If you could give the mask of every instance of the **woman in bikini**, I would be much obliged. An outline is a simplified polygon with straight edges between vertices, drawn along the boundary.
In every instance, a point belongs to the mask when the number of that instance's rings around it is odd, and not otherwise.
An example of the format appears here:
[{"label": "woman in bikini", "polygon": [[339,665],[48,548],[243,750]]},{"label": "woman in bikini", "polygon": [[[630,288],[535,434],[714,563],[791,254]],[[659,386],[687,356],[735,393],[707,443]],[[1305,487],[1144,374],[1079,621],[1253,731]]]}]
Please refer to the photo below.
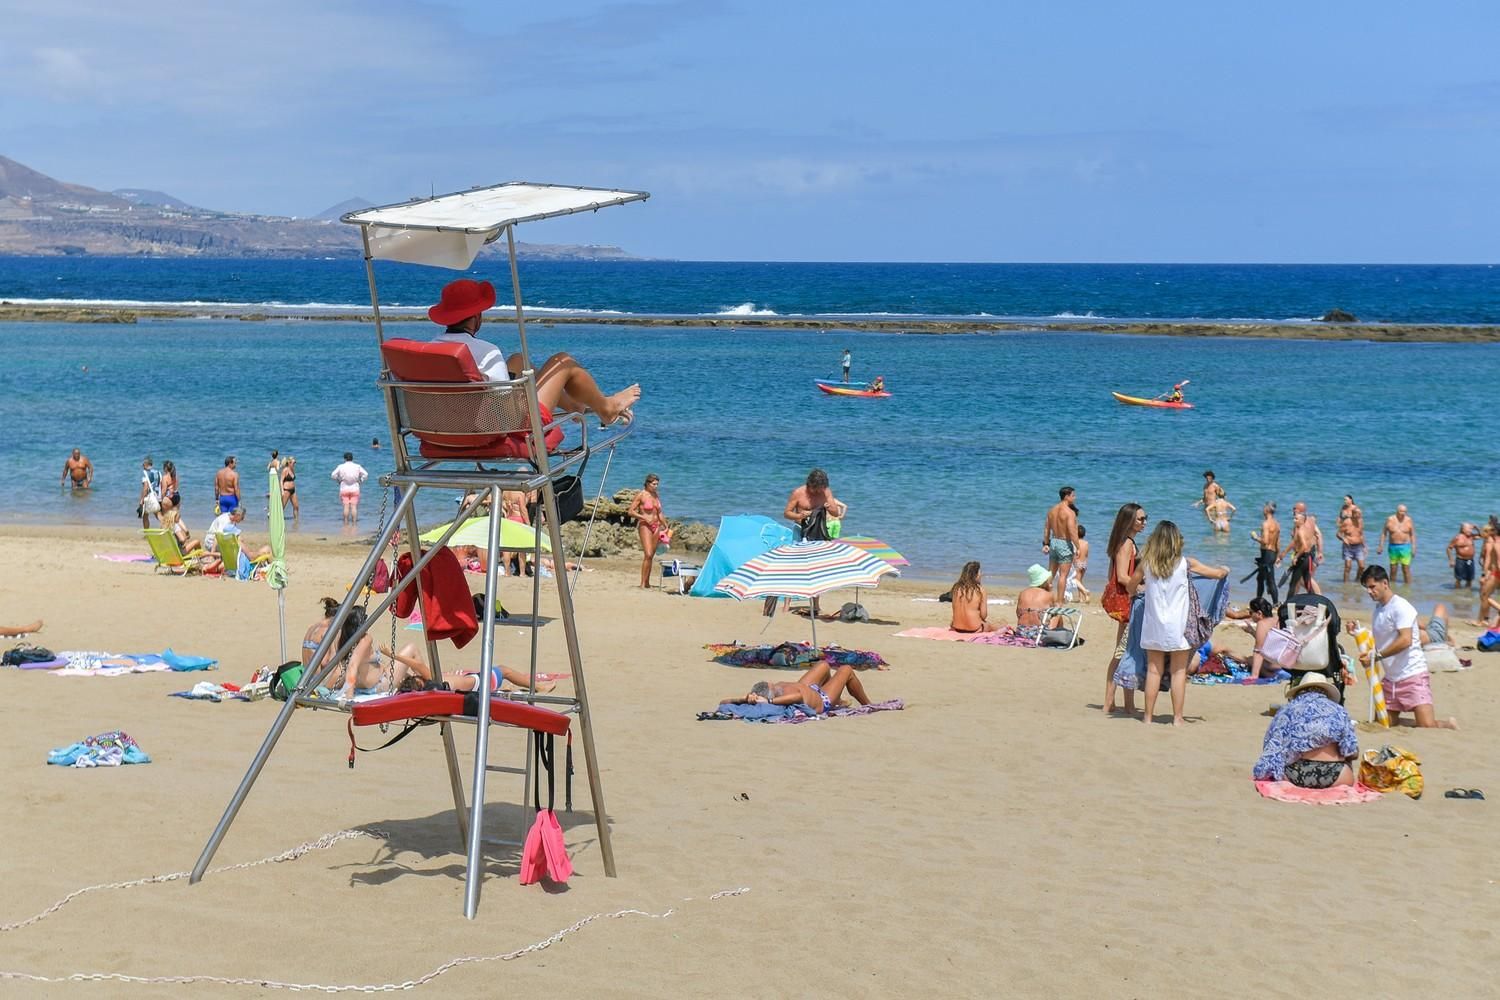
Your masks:
[{"label": "woman in bikini", "polygon": [[[433,671],[422,657],[416,644],[409,643],[397,653],[393,653],[389,647],[381,647],[381,652],[394,660],[400,679],[397,683],[398,690],[409,677],[417,682],[415,686],[419,688],[433,680]],[[530,679],[528,674],[510,667],[497,666],[492,668],[492,691],[499,691],[507,682],[513,689],[530,690]],[[445,681],[453,691],[465,691],[477,690],[479,675],[476,671],[461,671],[456,673],[445,673]],[[539,682],[534,690],[539,693],[551,692],[556,686],[554,682]]]},{"label": "woman in bikini", "polygon": [[[371,694],[395,690],[406,677],[407,667],[395,663],[392,680],[385,682],[384,663],[375,648],[371,635],[366,633],[332,673],[324,680],[323,687],[341,690],[340,700],[351,700],[358,694]],[[301,657],[305,671],[320,668],[322,661],[316,665],[310,661],[326,634],[341,603],[335,598],[323,597],[323,618],[309,627],[304,637]],[[346,643],[367,619],[363,608],[354,607],[344,622],[340,635],[330,654]]]},{"label": "woman in bikini", "polygon": [[998,627],[987,620],[988,609],[987,594],[981,582],[981,564],[977,561],[969,561],[963,567],[959,577],[951,590],[952,614],[949,627],[954,631],[965,633],[975,633],[993,631]]},{"label": "woman in bikini", "polygon": [[833,709],[846,705],[842,698],[846,690],[860,705],[867,705],[871,702],[852,666],[844,665],[835,670],[824,660],[814,665],[796,682],[757,682],[747,695],[722,699],[723,703],[752,704],[764,703],[785,706],[800,705],[815,715],[825,714]]},{"label": "woman in bikini", "polygon": [[284,508],[287,503],[291,503],[293,519],[300,518],[300,503],[297,497],[295,484],[296,476],[295,466],[297,460],[292,456],[288,456],[282,461],[280,478],[281,488],[281,502]]},{"label": "woman in bikini", "polygon": [[643,589],[651,589],[650,579],[653,558],[667,528],[659,495],[659,477],[653,473],[646,477],[642,489],[631,501],[628,514],[636,518],[639,538],[643,553],[639,586]]},{"label": "woman in bikini", "polygon": [[181,503],[178,474],[173,461],[167,459],[163,464],[161,472],[162,479],[161,484],[161,496],[165,499],[170,499],[173,504],[179,508]]},{"label": "woman in bikini", "polygon": [[[1106,672],[1106,691],[1103,708],[1106,715],[1115,713],[1114,698],[1117,683],[1114,675],[1125,653],[1129,622],[1129,602],[1134,594],[1134,578],[1138,557],[1135,537],[1147,524],[1147,514],[1138,503],[1126,503],[1118,510],[1106,547],[1109,563],[1109,582],[1123,592],[1126,600],[1123,618],[1116,617],[1115,612],[1106,610],[1118,623],[1115,648]],[[1134,716],[1134,689],[1125,686],[1124,712],[1128,715]]]}]

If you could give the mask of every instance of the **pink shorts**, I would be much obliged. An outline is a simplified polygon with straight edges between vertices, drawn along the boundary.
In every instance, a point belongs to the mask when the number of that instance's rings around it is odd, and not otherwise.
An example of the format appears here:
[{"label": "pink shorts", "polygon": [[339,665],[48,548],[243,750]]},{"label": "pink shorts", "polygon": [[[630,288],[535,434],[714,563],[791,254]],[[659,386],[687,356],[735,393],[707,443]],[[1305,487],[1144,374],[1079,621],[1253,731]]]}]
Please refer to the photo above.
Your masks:
[{"label": "pink shorts", "polygon": [[360,495],[360,487],[357,485],[342,485],[340,488],[340,497],[344,500],[356,500]]},{"label": "pink shorts", "polygon": [[1412,711],[1419,706],[1433,704],[1430,686],[1430,674],[1425,670],[1420,673],[1395,683],[1388,680],[1381,682],[1387,710],[1395,712]]}]

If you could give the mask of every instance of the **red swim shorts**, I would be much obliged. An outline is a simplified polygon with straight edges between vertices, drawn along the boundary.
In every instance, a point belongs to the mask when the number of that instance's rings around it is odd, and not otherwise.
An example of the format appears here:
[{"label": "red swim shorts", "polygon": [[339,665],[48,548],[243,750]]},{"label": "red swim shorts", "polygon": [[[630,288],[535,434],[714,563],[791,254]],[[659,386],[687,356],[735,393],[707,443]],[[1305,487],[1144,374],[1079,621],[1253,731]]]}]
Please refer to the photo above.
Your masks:
[{"label": "red swim shorts", "polygon": [[1430,686],[1430,674],[1424,670],[1415,675],[1394,683],[1387,679],[1382,684],[1387,709],[1394,712],[1413,711],[1419,706],[1433,704]]}]

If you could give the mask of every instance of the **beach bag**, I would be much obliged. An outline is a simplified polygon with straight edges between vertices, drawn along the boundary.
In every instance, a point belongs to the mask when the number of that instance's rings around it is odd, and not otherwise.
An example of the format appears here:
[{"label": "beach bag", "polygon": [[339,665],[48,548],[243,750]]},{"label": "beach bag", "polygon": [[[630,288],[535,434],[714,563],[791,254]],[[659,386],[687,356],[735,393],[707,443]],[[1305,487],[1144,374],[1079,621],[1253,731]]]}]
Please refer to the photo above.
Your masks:
[{"label": "beach bag", "polygon": [[842,529],[841,519],[837,518],[825,518],[825,528],[829,540],[836,540],[840,538]]},{"label": "beach bag", "polygon": [[801,541],[830,541],[831,537],[828,530],[828,521],[826,508],[819,508],[811,513],[800,522]]},{"label": "beach bag", "polygon": [[[573,520],[579,516],[583,510],[584,498],[581,477],[574,475],[568,475],[556,479],[553,486],[560,524]],[[534,526],[540,525],[542,506],[539,494],[537,502],[528,504],[527,509],[530,523]]]},{"label": "beach bag", "polygon": [[839,612],[839,619],[846,623],[868,622],[870,620],[868,612],[863,606],[855,602],[845,602]]},{"label": "beach bag", "polygon": [[272,698],[279,701],[286,701],[295,691],[301,679],[304,669],[302,663],[298,661],[288,661],[276,668],[269,681],[269,688]]},{"label": "beach bag", "polygon": [[1119,583],[1115,574],[1112,571],[1101,598],[1101,604],[1109,618],[1117,622],[1123,622],[1128,620],[1131,601],[1123,586]]},{"label": "beach bag", "polygon": [[1399,791],[1414,799],[1419,799],[1423,793],[1424,781],[1421,771],[1419,758],[1404,748],[1388,745],[1365,751],[1360,764],[1358,777],[1359,783],[1382,792]]},{"label": "beach bag", "polygon": [[50,663],[58,659],[52,650],[30,644],[22,643],[7,651],[0,658],[0,664],[7,666],[21,666],[32,663]]},{"label": "beach bag", "polygon": [[[537,763],[533,788],[536,817],[523,846],[519,882],[524,885],[534,884],[544,877],[555,883],[566,883],[574,872],[559,822],[554,811],[555,798],[554,737],[537,732],[532,733]],[[549,804],[544,810],[539,799],[540,777],[544,768],[547,774],[549,791]]]},{"label": "beach bag", "polygon": [[1274,628],[1267,633],[1261,649],[1262,656],[1281,667],[1290,669],[1297,667],[1302,651],[1302,644],[1290,629]]},{"label": "beach bag", "polygon": [[1456,672],[1464,669],[1455,651],[1445,643],[1431,643],[1423,646],[1424,657],[1430,672]]},{"label": "beach bag", "polygon": [[1298,669],[1324,671],[1329,666],[1327,633],[1328,623],[1327,609],[1319,604],[1299,608],[1287,625],[1299,644],[1300,648],[1295,665]]},{"label": "beach bag", "polygon": [[383,594],[388,592],[391,584],[390,568],[384,559],[378,561],[371,577],[370,589],[377,594]]},{"label": "beach bag", "polygon": [[1476,649],[1485,652],[1495,652],[1500,651],[1500,629],[1492,629],[1481,635],[1476,641]]}]

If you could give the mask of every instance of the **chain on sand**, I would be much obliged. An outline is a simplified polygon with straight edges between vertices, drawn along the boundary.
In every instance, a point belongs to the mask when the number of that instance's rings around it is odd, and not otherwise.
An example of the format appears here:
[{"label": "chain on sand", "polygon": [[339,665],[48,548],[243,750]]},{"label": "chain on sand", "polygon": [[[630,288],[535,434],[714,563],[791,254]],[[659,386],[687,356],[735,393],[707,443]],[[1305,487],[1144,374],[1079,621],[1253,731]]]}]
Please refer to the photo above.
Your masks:
[{"label": "chain on sand", "polygon": [[[464,956],[446,962],[420,977],[400,983],[336,985],[293,983],[267,979],[202,975],[160,976],[139,976],[116,973],[77,973],[56,977],[0,970],[0,981],[6,980],[53,984],[70,982],[105,981],[139,984],[191,984],[208,983],[232,986],[251,986],[263,989],[331,993],[377,993],[410,990],[427,984],[455,968],[472,964],[514,960],[546,949],[599,920],[634,916],[663,920],[677,912],[674,906],[658,914],[634,908],[589,915],[541,940],[509,952],[480,956]],[[295,860],[311,852],[327,849],[343,841],[366,837],[386,840],[390,837],[385,831],[367,828],[336,831],[267,858],[210,869],[206,874],[217,874]],[[93,892],[171,882],[188,878],[191,873],[184,871],[146,877],[130,881],[94,885],[75,890],[46,909],[26,919],[0,926],[0,934],[36,924],[58,911],[75,899]],[[708,902],[749,893],[748,886],[716,892],[707,897]]]}]

